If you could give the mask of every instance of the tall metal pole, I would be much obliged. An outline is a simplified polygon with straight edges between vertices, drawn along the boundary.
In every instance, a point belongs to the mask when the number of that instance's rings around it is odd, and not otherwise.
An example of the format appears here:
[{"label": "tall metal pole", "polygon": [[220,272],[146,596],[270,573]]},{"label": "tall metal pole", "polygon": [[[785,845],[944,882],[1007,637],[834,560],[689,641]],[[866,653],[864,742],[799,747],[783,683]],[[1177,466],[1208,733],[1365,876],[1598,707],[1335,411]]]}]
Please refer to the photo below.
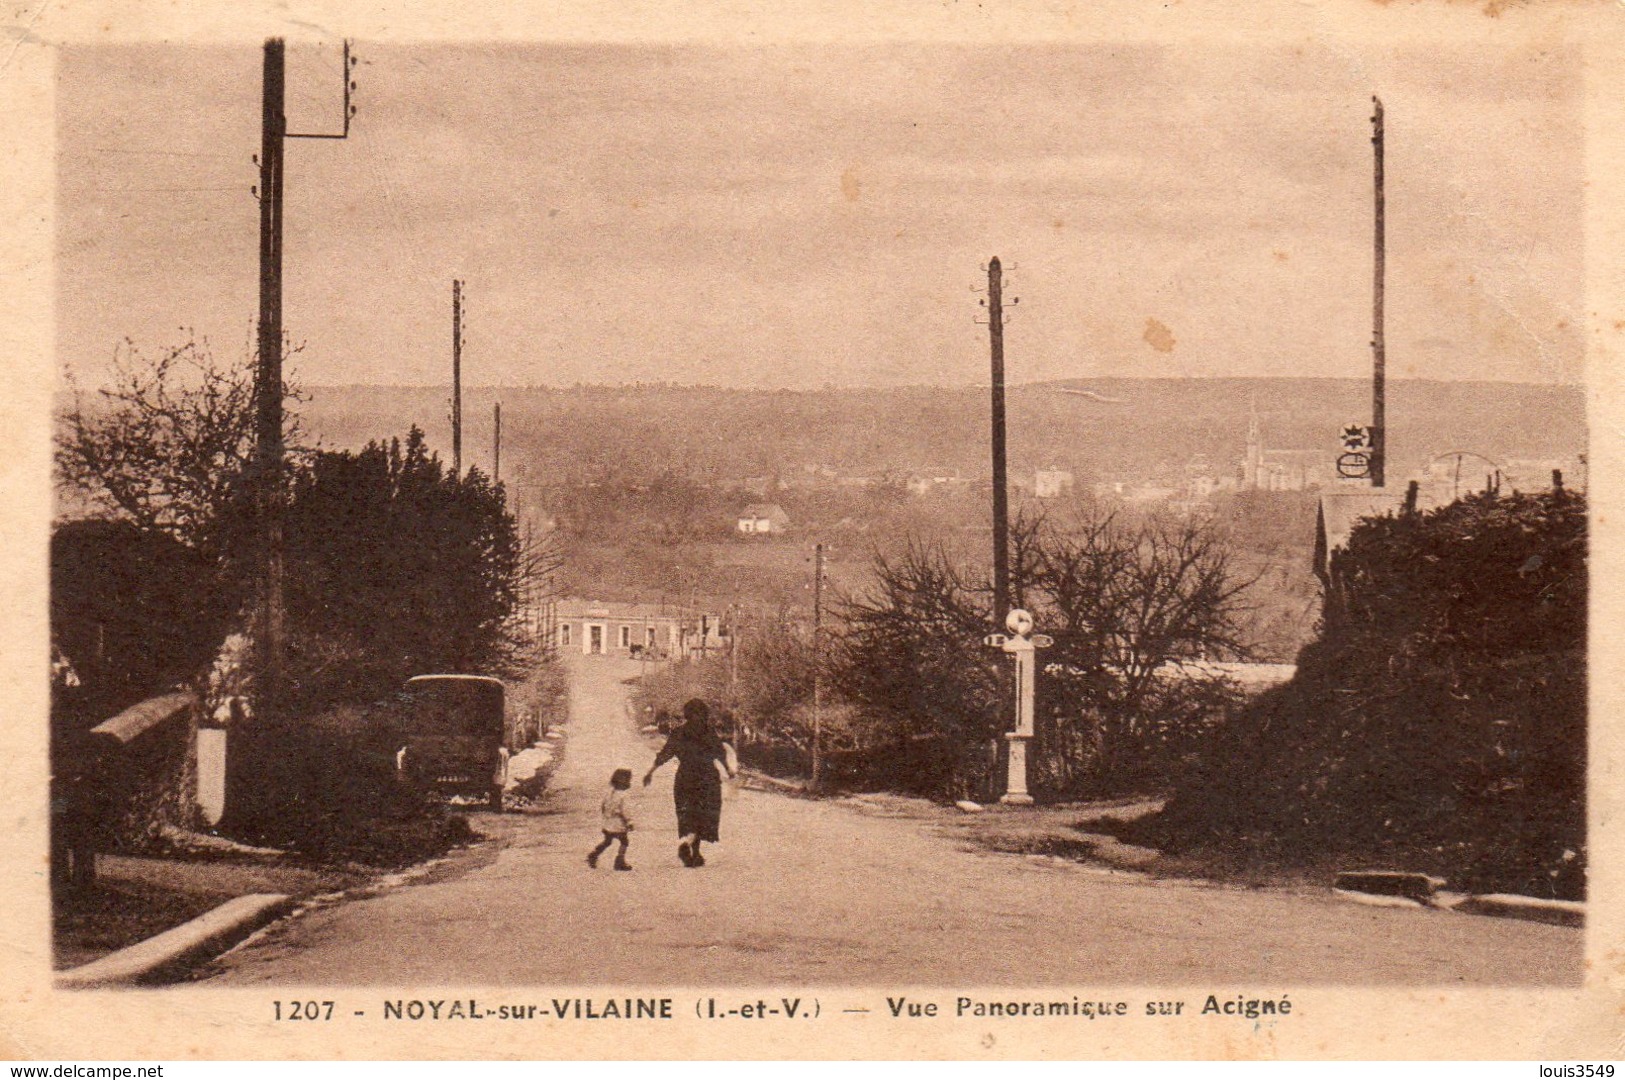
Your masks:
[{"label": "tall metal pole", "polygon": [[498,401],[494,406],[493,464],[493,483],[500,482],[501,444],[501,405]]},{"label": "tall metal pole", "polygon": [[453,349],[452,404],[453,470],[454,477],[461,476],[461,349],[462,341],[461,318],[461,280],[453,280]]},{"label": "tall metal pole", "polygon": [[260,213],[258,351],[255,384],[255,477],[262,564],[259,568],[256,645],[263,690],[273,690],[280,676],[283,651],[283,474],[282,257],[285,114],[285,50],[282,38],[269,38],[264,45],[262,111],[262,141],[259,184]]},{"label": "tall metal pole", "polygon": [[1374,95],[1373,135],[1374,159],[1374,280],[1373,303],[1373,416],[1369,475],[1373,488],[1385,487],[1386,434],[1385,429],[1385,348],[1384,325],[1385,251],[1384,141],[1383,110],[1381,100]]},{"label": "tall metal pole", "polygon": [[815,790],[820,789],[822,778],[821,730],[823,703],[823,664],[822,599],[825,559],[824,544],[818,543],[815,549],[814,612],[814,679],[813,724],[811,754],[811,784]]},{"label": "tall metal pole", "polygon": [[1009,610],[1008,516],[1006,461],[1005,394],[1002,313],[1002,269],[998,257],[990,259],[988,271],[988,298],[992,385],[991,408],[993,535],[994,580],[993,617],[996,624],[1001,624]]}]

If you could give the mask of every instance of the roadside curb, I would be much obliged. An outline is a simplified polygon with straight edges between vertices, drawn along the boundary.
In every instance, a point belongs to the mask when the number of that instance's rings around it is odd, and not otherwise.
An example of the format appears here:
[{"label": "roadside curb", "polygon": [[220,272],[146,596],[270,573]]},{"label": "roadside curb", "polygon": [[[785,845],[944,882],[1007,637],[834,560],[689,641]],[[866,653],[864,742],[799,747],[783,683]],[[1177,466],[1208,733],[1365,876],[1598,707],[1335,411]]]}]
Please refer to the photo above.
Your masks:
[{"label": "roadside curb", "polygon": [[1573,927],[1583,927],[1585,923],[1585,906],[1583,902],[1557,900],[1514,894],[1462,894],[1443,891],[1445,879],[1421,873],[1378,870],[1338,872],[1332,892],[1340,898],[1372,906],[1425,907],[1473,915],[1519,919]]},{"label": "roadside curb", "polygon": [[293,898],[285,894],[250,894],[234,898],[192,920],[153,937],[83,965],[56,974],[55,985],[62,989],[84,989],[139,984],[222,951],[292,908]]},{"label": "roadside curb", "polygon": [[1572,927],[1583,927],[1585,923],[1585,903],[1576,901],[1550,900],[1513,894],[1485,894],[1470,896],[1451,906],[1453,911],[1469,914],[1519,919]]},{"label": "roadside curb", "polygon": [[1351,888],[1334,887],[1331,891],[1337,898],[1369,906],[1440,910],[1478,916],[1518,919],[1570,927],[1583,927],[1585,923],[1585,906],[1583,902],[1544,899],[1514,894],[1461,895],[1438,892],[1422,898]]},{"label": "roadside curb", "polygon": [[1334,895],[1342,899],[1368,906],[1415,909],[1419,910],[1429,906],[1418,900],[1402,896],[1375,893],[1333,887],[1332,891]]}]

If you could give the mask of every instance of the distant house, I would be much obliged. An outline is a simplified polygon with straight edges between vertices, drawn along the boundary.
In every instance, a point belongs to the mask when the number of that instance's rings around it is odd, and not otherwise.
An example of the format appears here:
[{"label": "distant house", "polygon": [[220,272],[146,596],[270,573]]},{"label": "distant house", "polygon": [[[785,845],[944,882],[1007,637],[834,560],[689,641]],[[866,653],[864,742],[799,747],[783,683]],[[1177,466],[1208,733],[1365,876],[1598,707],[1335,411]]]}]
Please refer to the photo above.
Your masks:
[{"label": "distant house", "polygon": [[937,470],[911,473],[905,481],[905,486],[909,493],[917,497],[924,497],[940,491],[962,488],[968,483],[956,473]]},{"label": "distant house", "polygon": [[555,649],[578,651],[586,655],[653,656],[679,656],[692,636],[696,618],[661,604],[619,603],[577,598],[564,598],[558,602],[552,616],[548,634],[549,642]]},{"label": "distant house", "polygon": [[1198,500],[1208,498],[1222,488],[1222,478],[1218,476],[1213,465],[1205,454],[1197,453],[1185,465],[1185,493],[1189,498]]},{"label": "distant house", "polygon": [[1054,468],[1036,470],[1033,490],[1036,497],[1042,499],[1059,498],[1071,493],[1074,487],[1074,474],[1069,470]]},{"label": "distant house", "polygon": [[745,507],[738,516],[736,528],[739,533],[749,535],[775,534],[784,532],[789,526],[789,519],[781,507],[774,503],[756,503]]},{"label": "distant house", "polygon": [[1254,476],[1253,488],[1259,490],[1284,491],[1298,491],[1326,487],[1331,477],[1332,455],[1330,451],[1314,450],[1284,450],[1268,449],[1263,451]]}]

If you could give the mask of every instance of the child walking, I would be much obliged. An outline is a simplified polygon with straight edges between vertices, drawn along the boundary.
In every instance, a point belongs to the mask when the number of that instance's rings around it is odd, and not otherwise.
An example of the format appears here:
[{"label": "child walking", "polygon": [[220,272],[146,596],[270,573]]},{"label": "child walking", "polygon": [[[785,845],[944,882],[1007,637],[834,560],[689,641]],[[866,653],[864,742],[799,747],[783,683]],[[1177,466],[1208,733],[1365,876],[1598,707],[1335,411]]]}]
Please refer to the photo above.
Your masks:
[{"label": "child walking", "polygon": [[633,781],[630,769],[620,768],[613,773],[610,781],[611,789],[601,802],[601,825],[604,840],[586,856],[589,867],[596,869],[598,859],[613,843],[618,841],[619,847],[613,867],[618,871],[629,871],[633,869],[626,861],[630,831],[634,828],[627,794]]}]

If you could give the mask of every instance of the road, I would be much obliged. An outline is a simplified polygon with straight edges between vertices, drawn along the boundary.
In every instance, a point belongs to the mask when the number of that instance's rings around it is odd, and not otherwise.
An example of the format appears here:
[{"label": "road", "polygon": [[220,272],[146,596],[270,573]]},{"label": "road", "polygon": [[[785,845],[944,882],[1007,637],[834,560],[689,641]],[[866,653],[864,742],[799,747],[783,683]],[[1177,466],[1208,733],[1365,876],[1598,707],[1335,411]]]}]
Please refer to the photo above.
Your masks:
[{"label": "road", "polygon": [[749,789],[725,805],[721,844],[708,846],[706,867],[686,869],[676,859],[670,764],[638,800],[630,873],[587,869],[583,855],[599,837],[596,809],[614,767],[645,771],[653,753],[627,717],[625,680],[637,674],[636,664],[608,658],[575,659],[567,750],[542,807],[535,813],[476,818],[504,839],[458,854],[421,880],[310,910],[228,954],[202,973],[212,984],[679,985],[1097,985],[1518,984],[1578,985],[1584,934],[1567,928],[1430,911],[1364,907],[1334,897],[1105,874],[1091,867],[971,850],[923,822],[866,814],[838,800],[819,802]]}]

